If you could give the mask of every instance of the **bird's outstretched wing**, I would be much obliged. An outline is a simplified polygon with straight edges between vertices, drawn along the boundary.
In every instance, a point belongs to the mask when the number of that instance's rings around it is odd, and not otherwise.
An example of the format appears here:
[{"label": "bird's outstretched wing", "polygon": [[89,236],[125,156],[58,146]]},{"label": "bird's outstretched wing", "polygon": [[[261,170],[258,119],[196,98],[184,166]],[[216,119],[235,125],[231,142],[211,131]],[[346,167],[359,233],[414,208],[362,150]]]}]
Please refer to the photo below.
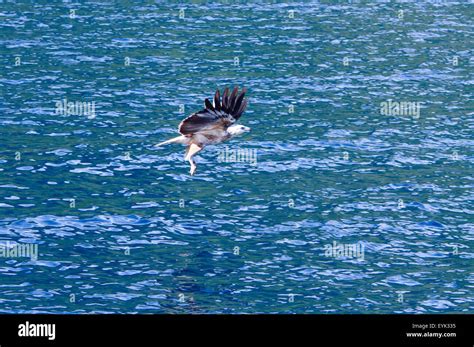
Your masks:
[{"label": "bird's outstretched wing", "polygon": [[182,121],[179,126],[179,132],[184,135],[188,135],[200,132],[215,130],[225,130],[239,119],[247,106],[247,99],[244,99],[246,88],[243,88],[239,94],[236,86],[230,94],[229,92],[229,88],[226,88],[221,98],[219,90],[217,90],[214,97],[213,104],[207,99],[205,99],[205,109],[198,112],[194,113]]}]

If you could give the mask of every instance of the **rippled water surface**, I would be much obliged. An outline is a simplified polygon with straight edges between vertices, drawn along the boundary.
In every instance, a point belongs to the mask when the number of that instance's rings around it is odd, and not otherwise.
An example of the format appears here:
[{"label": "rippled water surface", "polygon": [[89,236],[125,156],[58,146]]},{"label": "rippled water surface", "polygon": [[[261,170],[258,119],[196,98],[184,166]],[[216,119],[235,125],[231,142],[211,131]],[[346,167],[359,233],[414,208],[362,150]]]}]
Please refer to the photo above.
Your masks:
[{"label": "rippled water surface", "polygon": [[[291,4],[141,4],[89,2],[49,5],[43,2],[0,3],[0,240],[3,245],[38,245],[39,259],[0,256],[0,313],[434,313],[473,312],[474,308],[473,109],[474,4],[455,3]],[[249,108],[240,120],[253,131],[227,143],[228,149],[256,149],[258,164],[218,162],[218,152],[225,144],[208,148],[197,157],[198,171],[192,178],[179,145],[154,150],[153,145],[174,136],[180,119],[202,107],[204,97],[211,97],[215,89],[233,85],[248,86]],[[96,117],[56,113],[56,101],[95,102]],[[381,103],[390,99],[396,102],[420,102],[420,115],[381,114]],[[359,246],[363,256],[328,256],[325,247],[334,243]]]}]

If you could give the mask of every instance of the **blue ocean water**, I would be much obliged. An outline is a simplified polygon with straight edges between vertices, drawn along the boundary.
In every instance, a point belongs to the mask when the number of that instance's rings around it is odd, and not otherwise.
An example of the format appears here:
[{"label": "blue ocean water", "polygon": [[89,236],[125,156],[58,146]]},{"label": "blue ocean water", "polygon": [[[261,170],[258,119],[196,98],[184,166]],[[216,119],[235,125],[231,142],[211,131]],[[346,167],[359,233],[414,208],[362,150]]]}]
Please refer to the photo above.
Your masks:
[{"label": "blue ocean water", "polygon": [[[473,110],[474,5],[463,2],[282,3],[268,2],[241,3],[97,2],[0,1],[0,313],[472,313],[474,309]],[[152,145],[177,135],[177,125],[187,115],[202,108],[204,98],[212,96],[217,87],[247,86],[249,105],[240,122],[253,130],[225,144],[207,148],[197,156],[198,172],[191,177],[182,146],[155,149]],[[257,162],[220,162],[217,157],[226,146],[231,150],[242,149],[255,151]],[[62,101],[93,104],[94,114],[57,112]],[[23,246],[38,253],[37,258],[11,252]],[[387,112],[382,109],[389,101],[392,105]]]}]

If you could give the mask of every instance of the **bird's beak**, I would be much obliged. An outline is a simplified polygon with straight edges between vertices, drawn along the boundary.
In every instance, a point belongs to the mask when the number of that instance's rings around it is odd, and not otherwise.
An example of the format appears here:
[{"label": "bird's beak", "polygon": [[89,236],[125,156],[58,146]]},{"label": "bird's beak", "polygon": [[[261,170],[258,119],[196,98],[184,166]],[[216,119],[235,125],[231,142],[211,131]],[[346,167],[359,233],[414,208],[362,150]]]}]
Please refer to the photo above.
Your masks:
[{"label": "bird's beak", "polygon": [[246,127],[246,131],[250,132],[251,130],[251,128],[250,127]]}]

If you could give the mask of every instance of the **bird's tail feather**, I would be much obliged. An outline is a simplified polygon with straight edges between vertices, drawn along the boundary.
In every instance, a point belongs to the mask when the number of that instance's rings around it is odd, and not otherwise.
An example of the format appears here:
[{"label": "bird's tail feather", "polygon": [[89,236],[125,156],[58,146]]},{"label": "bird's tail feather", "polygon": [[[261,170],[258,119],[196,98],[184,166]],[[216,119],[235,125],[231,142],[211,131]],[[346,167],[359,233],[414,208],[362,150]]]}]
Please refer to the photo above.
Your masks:
[{"label": "bird's tail feather", "polygon": [[184,136],[179,136],[157,144],[153,147],[158,147],[172,143],[186,144],[187,140],[188,139]]}]

